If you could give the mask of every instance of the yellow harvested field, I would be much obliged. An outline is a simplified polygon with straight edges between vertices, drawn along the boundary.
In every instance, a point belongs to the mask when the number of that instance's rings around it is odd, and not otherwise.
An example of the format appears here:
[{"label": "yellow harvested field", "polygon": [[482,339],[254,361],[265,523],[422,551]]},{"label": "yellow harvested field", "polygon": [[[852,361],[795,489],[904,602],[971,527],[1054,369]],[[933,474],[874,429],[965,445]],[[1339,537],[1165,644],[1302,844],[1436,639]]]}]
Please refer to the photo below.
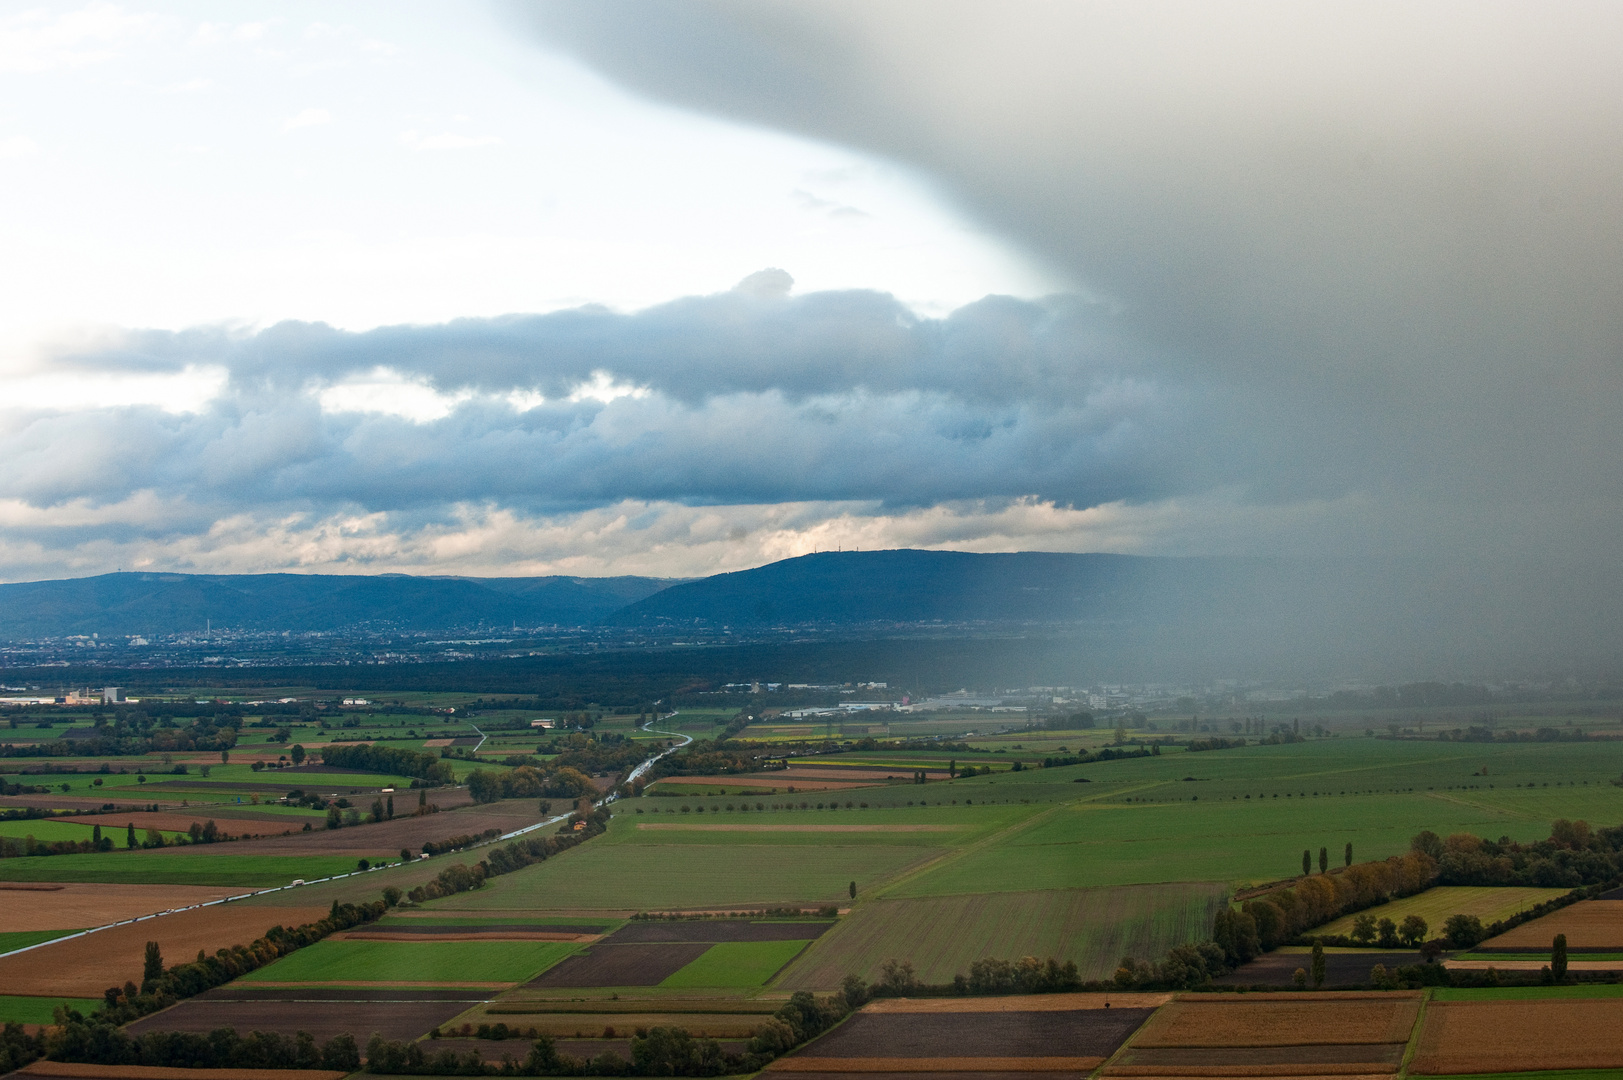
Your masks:
[{"label": "yellow harvested field", "polygon": [[241,889],[217,888],[173,885],[62,883],[49,888],[0,888],[0,907],[5,911],[4,929],[8,931],[40,931],[85,929],[137,917],[195,905],[242,893]]},{"label": "yellow harvested field", "polygon": [[1409,1067],[1412,1074],[1439,1075],[1623,1067],[1623,1026],[1618,1023],[1620,1007],[1616,999],[1559,999],[1547,1000],[1450,1002],[1431,1004],[1427,1010],[1417,1054]]},{"label": "yellow harvested field", "polygon": [[870,1013],[936,1014],[947,1013],[1025,1013],[1054,1011],[1063,1012],[1111,1007],[1121,1009],[1156,1008],[1170,1001],[1173,995],[1169,993],[1058,993],[1054,994],[997,996],[975,998],[880,998],[867,1005],[864,1011]]},{"label": "yellow harvested field", "polygon": [[1269,1047],[1395,1043],[1408,1041],[1420,1004],[1420,993],[1411,992],[1378,993],[1231,995],[1184,996],[1156,1012],[1133,1042],[1134,1047]]},{"label": "yellow harvested field", "polygon": [[1517,927],[1502,935],[1477,946],[1477,951],[1490,952],[1497,948],[1550,948],[1555,934],[1566,933],[1569,948],[1612,949],[1623,952],[1623,900],[1582,901]]},{"label": "yellow harvested field", "polygon": [[1571,890],[1558,888],[1438,886],[1417,894],[1340,918],[1315,929],[1309,933],[1331,935],[1351,935],[1356,919],[1366,914],[1378,920],[1388,918],[1398,925],[1409,915],[1418,915],[1428,923],[1428,938],[1443,937],[1443,924],[1448,917],[1457,914],[1475,915],[1486,926],[1556,897],[1565,895]]}]

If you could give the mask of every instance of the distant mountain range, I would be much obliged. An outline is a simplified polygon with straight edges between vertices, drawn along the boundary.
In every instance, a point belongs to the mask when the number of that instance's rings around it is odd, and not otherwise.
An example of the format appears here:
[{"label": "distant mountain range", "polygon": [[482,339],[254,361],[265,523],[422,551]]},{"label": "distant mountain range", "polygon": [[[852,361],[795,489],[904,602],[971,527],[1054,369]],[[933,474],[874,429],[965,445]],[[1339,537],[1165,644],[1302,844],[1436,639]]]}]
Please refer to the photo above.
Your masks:
[{"label": "distant mountain range", "polygon": [[719,634],[805,628],[870,635],[1065,634],[1085,656],[1138,656],[1140,670],[1156,670],[1177,657],[1239,665],[1252,659],[1338,671],[1400,666],[1431,674],[1510,661],[1546,671],[1575,662],[1611,664],[1623,656],[1623,638],[1613,615],[1623,600],[1617,574],[1493,574],[1461,560],[1372,561],[1149,557],[1029,552],[1001,554],[892,550],[815,554],[697,580],[552,577],[516,578],[128,573],[0,586],[0,640],[99,634],[104,638],[221,629],[304,632],[372,629],[441,633],[553,627],[597,627]]},{"label": "distant mountain range", "polygon": [[215,629],[305,632],[365,628],[435,632],[479,628],[589,625],[671,584],[671,580],[635,577],[587,578],[558,577],[502,578],[274,574],[252,575],[200,575],[157,573],[117,573],[92,577],[0,585],[0,638],[11,640],[96,633],[106,637],[201,632],[211,623]]},{"label": "distant mountain range", "polygon": [[1049,624],[1177,618],[1255,598],[1258,575],[1277,582],[1279,569],[1240,560],[1174,559],[1102,554],[1021,553],[989,554],[911,550],[813,554],[743,571],[687,581],[636,577],[471,578],[362,575],[118,573],[85,578],[0,585],[0,637],[11,639],[97,634],[112,637],[221,629],[304,632],[367,628],[428,632],[552,626],[656,627],[710,629],[798,626],[842,627],[923,624]]}]

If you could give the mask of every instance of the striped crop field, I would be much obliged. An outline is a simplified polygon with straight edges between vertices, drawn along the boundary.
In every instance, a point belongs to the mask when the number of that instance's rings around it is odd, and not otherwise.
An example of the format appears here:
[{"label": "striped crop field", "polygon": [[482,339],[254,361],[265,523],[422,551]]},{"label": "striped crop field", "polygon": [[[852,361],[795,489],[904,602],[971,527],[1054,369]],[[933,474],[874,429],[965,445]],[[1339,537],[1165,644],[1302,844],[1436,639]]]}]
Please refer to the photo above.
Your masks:
[{"label": "striped crop field", "polygon": [[831,989],[851,972],[873,981],[885,961],[892,958],[911,962],[919,979],[928,983],[947,983],[982,957],[1017,960],[1025,956],[1074,961],[1084,979],[1102,978],[1114,971],[1123,955],[1159,958],[1175,945],[1207,939],[1215,914],[1227,904],[1227,887],[1214,883],[1177,883],[1104,888],[988,893],[913,899],[883,899],[862,903],[802,955],[774,985],[780,989]]},{"label": "striped crop field", "polygon": [[1343,917],[1310,932],[1331,935],[1350,934],[1359,915],[1367,914],[1377,919],[1388,918],[1400,924],[1407,915],[1418,915],[1428,922],[1428,937],[1442,937],[1444,921],[1453,914],[1477,915],[1485,926],[1567,893],[1568,888],[1439,886],[1420,893]]}]

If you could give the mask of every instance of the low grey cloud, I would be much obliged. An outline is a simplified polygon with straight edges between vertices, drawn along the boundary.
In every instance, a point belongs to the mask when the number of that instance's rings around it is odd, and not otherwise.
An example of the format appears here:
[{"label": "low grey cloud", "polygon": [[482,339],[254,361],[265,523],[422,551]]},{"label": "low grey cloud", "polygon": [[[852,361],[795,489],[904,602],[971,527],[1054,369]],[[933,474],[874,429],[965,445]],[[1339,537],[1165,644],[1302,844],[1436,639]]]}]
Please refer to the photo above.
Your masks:
[{"label": "low grey cloud", "polygon": [[[1191,0],[978,3],[967,0],[646,3],[641,0],[560,0],[509,8],[542,47],[570,52],[628,87],[663,102],[854,145],[925,171],[963,210],[1066,274],[1111,313],[1108,350],[1134,378],[1191,395],[1152,472],[1172,490],[1236,483],[1259,505],[1357,496],[1367,508],[1328,549],[1493,552],[1508,558],[1572,558],[1608,568],[1623,519],[1623,296],[1623,66],[1623,9],[1598,2],[1539,8],[1510,3],[1204,3]],[[1034,347],[994,361],[984,340],[977,384],[993,395],[1066,385],[1078,369]],[[991,317],[952,339],[969,344]]]}]

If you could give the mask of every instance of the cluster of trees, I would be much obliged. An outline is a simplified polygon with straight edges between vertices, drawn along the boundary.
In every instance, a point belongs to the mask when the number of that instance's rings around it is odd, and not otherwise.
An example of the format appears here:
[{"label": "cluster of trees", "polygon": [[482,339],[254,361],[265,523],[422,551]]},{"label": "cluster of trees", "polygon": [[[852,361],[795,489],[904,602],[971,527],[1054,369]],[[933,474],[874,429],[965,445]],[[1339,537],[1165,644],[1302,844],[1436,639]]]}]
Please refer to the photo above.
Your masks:
[{"label": "cluster of trees", "polygon": [[1129,956],[1123,956],[1112,980],[1119,989],[1187,989],[1205,984],[1215,977],[1225,973],[1235,965],[1224,947],[1213,941],[1174,947],[1160,963],[1140,962]]},{"label": "cluster of trees", "polygon": [[[104,835],[101,824],[94,824],[89,839],[42,842],[29,835],[20,840],[0,836],[0,859],[22,857],[106,852],[114,850],[115,844],[111,835]],[[221,833],[213,818],[204,823],[192,822],[187,831],[168,838],[159,830],[148,828],[140,839],[132,822],[126,826],[126,849],[161,848],[172,845],[205,844],[232,840],[230,836]]]},{"label": "cluster of trees", "polygon": [[1028,956],[1016,962],[990,958],[972,962],[968,976],[956,975],[954,981],[954,992],[978,995],[1061,992],[1079,989],[1082,984],[1075,963],[1068,961],[1062,964],[1053,958],[1042,960]]},{"label": "cluster of trees", "polygon": [[1208,738],[1191,740],[1187,745],[1188,752],[1196,752],[1227,749],[1247,746],[1246,739],[1236,739],[1232,740],[1215,736]]},{"label": "cluster of trees", "polygon": [[359,1069],[362,1061],[354,1036],[340,1033],[319,1047],[311,1035],[301,1031],[291,1038],[277,1033],[255,1031],[241,1037],[233,1028],[221,1028],[207,1034],[173,1031],[153,1031],[136,1038],[116,1028],[70,1023],[64,1030],[67,1036],[48,1040],[52,1060],[87,1062],[108,1065],[132,1065],[189,1068],[286,1069],[320,1069],[349,1072]]},{"label": "cluster of trees", "polygon": [[[8,782],[0,776],[0,795],[40,794],[49,793],[50,787]],[[5,748],[0,747],[1,752]]]},{"label": "cluster of trees", "polygon": [[1221,910],[1214,923],[1212,939],[1232,964],[1242,963],[1294,939],[1307,930],[1344,915],[1419,892],[1436,882],[1437,861],[1423,850],[1416,850],[1382,861],[1357,864],[1334,873],[1321,873],[1244,903],[1239,911]]},{"label": "cluster of trees", "polygon": [[1579,728],[1540,727],[1534,731],[1496,731],[1489,727],[1481,725],[1473,725],[1464,729],[1458,728],[1442,731],[1437,737],[1439,741],[1520,743],[1525,742],[1577,742],[1588,741],[1591,737]]},{"label": "cluster of trees", "polygon": [[1156,743],[1148,747],[1140,746],[1130,749],[1106,747],[1094,752],[1083,751],[1069,755],[1048,756],[1043,759],[1043,768],[1049,768],[1103,761],[1138,758],[1160,755],[1160,744]]},{"label": "cluster of trees", "polygon": [[436,842],[431,841],[423,844],[421,849],[424,854],[435,856],[453,852],[494,838],[500,835],[500,829],[491,828],[479,834],[466,834],[455,836]]},{"label": "cluster of trees", "polygon": [[172,716],[163,716],[157,722],[141,710],[120,710],[110,724],[104,715],[96,714],[92,731],[82,737],[29,744],[0,744],[0,757],[42,757],[77,756],[110,757],[162,753],[227,750],[237,745],[242,716],[231,714],[199,715],[190,725],[178,726]]},{"label": "cluster of trees", "polygon": [[1554,822],[1548,839],[1524,845],[1503,837],[1495,842],[1461,832],[1442,839],[1428,832],[1415,837],[1415,844],[1438,861],[1439,884],[1492,886],[1515,885],[1573,888],[1609,880],[1623,874],[1623,827],[1592,830],[1587,822],[1561,820]]},{"label": "cluster of trees", "polygon": [[468,775],[466,782],[471,796],[476,803],[489,803],[505,798],[534,798],[541,797],[573,800],[594,791],[590,777],[576,768],[551,762],[544,768],[523,765],[499,774],[476,769]]},{"label": "cluster of trees", "polygon": [[0,1068],[8,1072],[19,1069],[43,1056],[44,1050],[43,1035],[27,1033],[21,1024],[7,1022],[0,1030]]},{"label": "cluster of trees", "polygon": [[414,777],[429,784],[448,784],[454,781],[451,764],[435,755],[395,747],[364,745],[329,745],[321,750],[322,763],[336,768]]}]

